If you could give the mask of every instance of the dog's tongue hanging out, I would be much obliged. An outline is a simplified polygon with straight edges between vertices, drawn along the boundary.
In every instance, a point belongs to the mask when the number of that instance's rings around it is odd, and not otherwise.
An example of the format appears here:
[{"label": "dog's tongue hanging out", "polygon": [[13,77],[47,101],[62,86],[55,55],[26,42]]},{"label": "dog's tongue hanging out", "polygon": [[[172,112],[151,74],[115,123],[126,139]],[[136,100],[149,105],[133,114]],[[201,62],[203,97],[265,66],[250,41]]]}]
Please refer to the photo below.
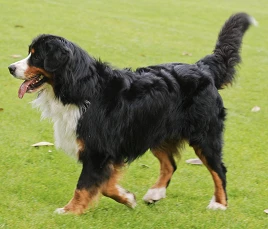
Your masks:
[{"label": "dog's tongue hanging out", "polygon": [[18,96],[21,100],[22,99],[24,95],[27,91],[30,84],[32,84],[34,80],[27,80],[23,82],[20,87],[18,91]]}]

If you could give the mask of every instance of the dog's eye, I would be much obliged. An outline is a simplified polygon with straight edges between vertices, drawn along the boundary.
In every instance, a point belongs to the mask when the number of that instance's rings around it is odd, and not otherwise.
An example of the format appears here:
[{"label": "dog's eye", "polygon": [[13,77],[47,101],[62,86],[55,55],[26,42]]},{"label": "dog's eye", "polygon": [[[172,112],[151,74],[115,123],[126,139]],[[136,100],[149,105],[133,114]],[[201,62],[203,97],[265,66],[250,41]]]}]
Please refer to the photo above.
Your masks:
[{"label": "dog's eye", "polygon": [[38,60],[39,59],[39,55],[36,54],[31,57],[35,60]]}]

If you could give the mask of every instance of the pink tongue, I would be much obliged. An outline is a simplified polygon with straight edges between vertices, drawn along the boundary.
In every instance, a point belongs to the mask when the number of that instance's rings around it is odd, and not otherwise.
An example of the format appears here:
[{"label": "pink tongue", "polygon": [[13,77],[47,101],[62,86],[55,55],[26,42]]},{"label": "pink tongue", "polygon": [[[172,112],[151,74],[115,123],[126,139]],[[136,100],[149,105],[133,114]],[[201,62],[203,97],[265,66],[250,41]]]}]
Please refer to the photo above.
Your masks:
[{"label": "pink tongue", "polygon": [[18,96],[21,100],[22,99],[24,95],[27,91],[28,87],[33,81],[34,80],[27,80],[23,82],[20,87],[18,92]]}]

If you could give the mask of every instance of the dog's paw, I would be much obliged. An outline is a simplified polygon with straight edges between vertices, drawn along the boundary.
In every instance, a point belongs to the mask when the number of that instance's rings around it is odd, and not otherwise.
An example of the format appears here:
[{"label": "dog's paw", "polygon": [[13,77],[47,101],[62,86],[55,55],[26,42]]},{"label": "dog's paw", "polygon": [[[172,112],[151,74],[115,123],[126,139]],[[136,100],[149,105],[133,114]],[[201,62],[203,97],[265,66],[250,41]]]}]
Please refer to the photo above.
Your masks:
[{"label": "dog's paw", "polygon": [[58,208],[53,212],[56,214],[66,214],[67,213],[65,209],[63,208]]},{"label": "dog's paw", "polygon": [[149,189],[145,195],[144,194],[143,200],[147,203],[153,203],[157,201],[166,197],[166,188],[164,187],[160,188],[157,188]]},{"label": "dog's paw", "polygon": [[227,206],[221,204],[215,201],[215,197],[213,196],[208,206],[207,205],[207,209],[216,210],[226,210],[227,208]]},{"label": "dog's paw", "polygon": [[72,209],[68,207],[68,204],[66,208],[66,206],[62,208],[58,208],[53,212],[56,214],[62,215],[65,214],[69,214],[80,215],[84,213],[84,209],[80,208],[74,208]]},{"label": "dog's paw", "polygon": [[134,194],[129,192],[129,193],[126,194],[126,197],[128,201],[127,206],[131,208],[135,208],[137,204],[136,202],[136,198]]},{"label": "dog's paw", "polygon": [[121,187],[121,186],[118,185],[116,186],[119,192],[121,198],[122,197],[123,197],[125,201],[123,203],[127,206],[131,208],[135,208],[137,204],[136,202],[136,198],[134,194],[128,191]]}]

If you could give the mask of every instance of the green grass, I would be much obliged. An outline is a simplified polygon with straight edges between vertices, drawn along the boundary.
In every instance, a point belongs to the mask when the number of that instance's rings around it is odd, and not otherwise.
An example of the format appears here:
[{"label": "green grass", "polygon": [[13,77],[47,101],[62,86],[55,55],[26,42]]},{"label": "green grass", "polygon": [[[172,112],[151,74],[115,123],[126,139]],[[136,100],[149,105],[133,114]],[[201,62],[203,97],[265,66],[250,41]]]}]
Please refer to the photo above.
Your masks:
[{"label": "green grass", "polygon": [[[268,161],[267,141],[268,109],[267,91],[268,79],[268,6],[266,0],[247,1],[241,0],[227,1],[217,0],[213,1],[205,0],[196,1],[182,0],[137,0],[133,1],[121,0],[102,1],[98,0],[85,1],[58,0],[36,1],[26,0],[2,1],[0,12],[1,21],[0,26],[1,35],[0,46],[0,108],[4,109],[0,114],[0,228],[152,228],[156,229],[191,228],[268,228],[268,218],[262,211],[268,207],[268,187],[267,183]],[[128,168],[122,181],[123,186],[135,193],[139,204],[134,211],[107,198],[101,198],[97,206],[81,216],[52,214],[55,209],[64,205],[72,196],[81,167],[77,162],[60,151],[53,148],[31,148],[31,144],[41,141],[53,141],[52,124],[45,120],[40,122],[40,113],[32,109],[29,103],[35,95],[26,95],[22,101],[17,98],[17,91],[21,82],[12,78],[8,73],[7,66],[17,60],[10,56],[16,54],[25,57],[32,38],[41,33],[50,33],[60,35],[80,45],[92,55],[119,67],[135,67],[174,61],[192,63],[212,51],[220,28],[229,15],[239,11],[245,11],[256,17],[260,24],[259,28],[251,28],[246,34],[242,51],[243,61],[235,84],[221,92],[228,112],[228,119],[226,123],[224,157],[227,168],[229,207],[227,211],[208,211],[206,207],[213,193],[213,184],[209,172],[202,166],[191,166],[186,164],[185,160],[194,156],[192,149],[187,147],[167,192],[167,198],[152,206],[145,205],[142,200],[143,196],[156,179],[158,174],[158,161],[149,153],[136,161]],[[256,105],[261,107],[260,112],[252,113],[251,108]],[[183,55],[183,52],[191,53],[191,56]]]}]

